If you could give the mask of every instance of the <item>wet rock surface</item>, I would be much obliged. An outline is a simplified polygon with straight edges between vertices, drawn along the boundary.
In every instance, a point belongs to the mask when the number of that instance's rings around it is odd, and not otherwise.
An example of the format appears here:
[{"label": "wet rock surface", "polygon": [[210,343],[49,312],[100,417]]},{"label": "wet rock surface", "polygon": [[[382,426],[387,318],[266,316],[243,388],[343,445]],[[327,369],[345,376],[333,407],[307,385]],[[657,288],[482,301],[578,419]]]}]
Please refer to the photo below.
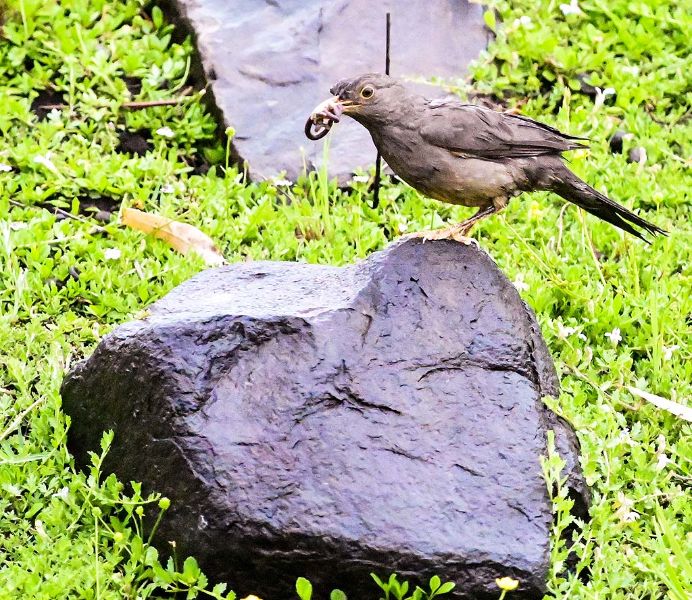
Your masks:
[{"label": "wet rock surface", "polygon": [[589,498],[578,465],[578,449],[573,431],[541,402],[542,395],[557,393],[557,377],[533,314],[485,252],[450,241],[425,242],[413,239],[395,243],[361,263],[343,268],[293,263],[259,262],[237,264],[200,273],[151,306],[146,319],[122,325],[104,339],[93,354],[68,375],[63,386],[63,405],[72,420],[68,444],[80,465],[88,464],[88,451],[98,449],[103,430],[114,429],[116,440],[104,466],[125,481],[143,481],[145,490],[161,492],[173,500],[158,537],[161,547],[176,539],[179,556],[195,555],[212,579],[226,580],[241,596],[251,592],[268,599],[290,598],[296,576],[309,577],[322,597],[335,585],[354,598],[376,598],[369,572],[386,576],[393,571],[417,582],[436,574],[456,582],[455,598],[497,598],[496,577],[511,576],[522,581],[515,598],[541,598],[548,567],[551,509],[540,467],[548,429],[555,430],[558,449],[566,463],[577,514],[584,519]]},{"label": "wet rock surface", "polygon": [[[373,2],[369,0],[277,0],[262,2],[255,0],[166,0],[167,13],[182,30],[193,35],[198,55],[197,75],[209,85],[209,97],[222,124],[235,127],[234,151],[246,163],[251,177],[257,179],[275,176],[284,170],[292,180],[307,166],[321,165],[324,144],[307,141],[302,127],[313,107],[328,97],[330,87],[339,79],[361,73],[384,70],[385,18],[387,10],[392,13],[391,73],[406,78],[459,78],[464,76],[469,62],[477,58],[488,42],[480,5],[461,0],[422,1],[417,0]],[[348,118],[330,133],[330,174],[347,179],[356,167],[366,167],[374,162],[375,150],[366,131]],[[433,98],[444,94],[442,89],[430,89]]]}]

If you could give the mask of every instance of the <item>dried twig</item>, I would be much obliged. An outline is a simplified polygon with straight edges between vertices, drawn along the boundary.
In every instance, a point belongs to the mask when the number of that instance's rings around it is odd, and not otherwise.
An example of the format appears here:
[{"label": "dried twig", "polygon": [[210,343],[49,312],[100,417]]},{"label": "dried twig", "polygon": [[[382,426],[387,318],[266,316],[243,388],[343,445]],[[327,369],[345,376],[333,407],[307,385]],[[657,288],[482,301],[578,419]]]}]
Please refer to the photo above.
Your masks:
[{"label": "dried twig", "polygon": [[583,209],[578,208],[578,212],[580,223],[582,227],[582,242],[588,249],[594,262],[594,264],[597,270],[602,284],[605,288],[607,284],[601,268],[591,236],[590,231],[586,223]]},{"label": "dried twig", "polygon": [[559,253],[561,252],[561,248],[563,235],[563,229],[564,223],[563,225],[564,214],[567,209],[571,206],[569,203],[564,203],[559,213],[558,222],[558,235],[556,247],[556,251]]},{"label": "dried twig", "polygon": [[[90,220],[80,215],[75,215],[56,206],[51,206],[51,208],[44,206],[39,206],[39,208],[57,213],[66,218],[72,219],[87,224],[92,225],[94,231],[103,232],[108,232],[105,228],[95,224]],[[30,208],[37,205],[29,205],[10,199],[9,203],[13,206],[21,208]]]},{"label": "dried twig", "polygon": [[22,411],[12,420],[4,431],[0,432],[0,442],[6,438],[16,430],[21,424],[24,418],[35,408],[41,403],[46,400],[46,396],[41,396],[28,407]]},{"label": "dried twig", "polygon": [[[144,101],[134,101],[124,102],[121,104],[121,108],[132,110],[139,110],[152,107],[165,106],[171,106],[179,104],[189,97],[193,90],[192,86],[183,90],[180,95],[174,98],[154,100]],[[47,104],[45,105],[39,105],[37,108],[44,110],[61,110],[69,107],[65,104]],[[206,90],[201,90],[200,95],[204,94]]]}]

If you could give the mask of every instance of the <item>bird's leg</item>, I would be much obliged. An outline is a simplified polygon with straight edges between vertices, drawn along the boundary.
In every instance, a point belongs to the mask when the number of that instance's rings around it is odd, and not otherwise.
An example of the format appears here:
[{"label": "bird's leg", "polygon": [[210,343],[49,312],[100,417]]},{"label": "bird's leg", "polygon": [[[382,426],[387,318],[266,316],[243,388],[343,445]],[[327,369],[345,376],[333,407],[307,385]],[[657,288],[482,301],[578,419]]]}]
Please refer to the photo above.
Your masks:
[{"label": "bird's leg", "polygon": [[488,207],[479,209],[477,213],[463,222],[449,228],[451,233],[450,237],[458,241],[461,241],[460,237],[466,240],[470,240],[466,236],[475,225],[479,221],[497,212],[498,208],[493,204]]},{"label": "bird's leg", "polygon": [[477,244],[476,240],[466,236],[476,223],[482,219],[500,210],[494,203],[489,206],[481,208],[476,214],[461,223],[445,228],[429,231],[424,231],[411,234],[411,237],[422,237],[424,241],[432,240],[451,239],[467,245],[473,243]]}]

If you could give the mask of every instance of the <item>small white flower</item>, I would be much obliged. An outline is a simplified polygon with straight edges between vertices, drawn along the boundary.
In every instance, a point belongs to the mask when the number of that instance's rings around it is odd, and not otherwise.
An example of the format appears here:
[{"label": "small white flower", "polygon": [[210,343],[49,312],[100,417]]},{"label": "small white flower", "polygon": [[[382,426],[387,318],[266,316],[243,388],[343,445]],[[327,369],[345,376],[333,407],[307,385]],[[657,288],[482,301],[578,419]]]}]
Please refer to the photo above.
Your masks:
[{"label": "small white flower", "polygon": [[407,231],[408,229],[408,224],[403,222],[398,224],[397,228],[399,232],[399,233],[403,233]]},{"label": "small white flower", "polygon": [[665,361],[670,361],[674,352],[679,349],[679,345],[674,345],[672,346],[664,346],[663,348],[664,354],[663,352],[663,357]]},{"label": "small white flower", "polygon": [[[584,352],[583,356],[583,360],[586,364],[590,364],[593,358],[593,351],[591,347],[592,346],[586,346]],[[582,333],[578,336],[581,337]]]},{"label": "small white flower", "polygon": [[637,512],[633,510],[634,505],[634,501],[626,497],[622,492],[618,492],[618,498],[616,502],[618,507],[615,513],[621,521],[626,523],[636,521],[640,516]]},{"label": "small white flower", "polygon": [[605,100],[608,96],[614,95],[616,92],[615,88],[610,87],[603,89],[595,87],[597,93],[596,98],[594,102],[594,109],[598,109],[604,104]]},{"label": "small white flower", "polygon": [[664,435],[660,433],[657,437],[657,453],[662,453],[665,451],[666,447],[666,439]]},{"label": "small white flower", "polygon": [[167,138],[171,138],[175,137],[175,132],[169,127],[167,125],[156,130],[156,134]]},{"label": "small white flower", "polygon": [[657,455],[657,462],[655,468],[656,471],[660,471],[664,469],[665,468],[667,464],[671,462],[671,459],[664,453],[662,453]]},{"label": "small white flower", "polygon": [[354,182],[364,183],[368,183],[370,179],[371,178],[367,175],[356,175],[352,177]]},{"label": "small white flower", "polygon": [[519,18],[515,19],[513,23],[514,27],[518,28],[519,27],[523,27],[530,28],[532,24],[532,18],[526,15],[524,15]]},{"label": "small white flower", "polygon": [[563,325],[562,321],[557,321],[557,334],[559,339],[565,340],[570,336],[577,332],[577,328]]},{"label": "small white flower", "polygon": [[63,499],[61,500],[65,500],[68,498],[69,492],[69,488],[67,487],[63,487],[57,492],[53,494],[53,497]]},{"label": "small white flower", "polygon": [[612,331],[605,334],[605,337],[608,338],[613,346],[617,346],[622,339],[623,339],[621,335],[620,329],[616,327]]},{"label": "small white flower", "polygon": [[9,172],[13,170],[12,168],[13,167],[7,164],[1,163],[0,163],[0,172]]},{"label": "small white flower", "polygon": [[291,181],[288,180],[284,178],[276,178],[278,179],[274,179],[274,185],[278,187],[287,187],[291,185]]},{"label": "small white flower", "polygon": [[518,274],[514,281],[512,282],[515,288],[520,292],[530,289],[529,285],[523,281],[523,276],[522,274]]},{"label": "small white flower", "polygon": [[47,533],[44,528],[42,520],[38,519],[35,522],[35,528],[40,537],[44,538],[44,539],[49,537]]},{"label": "small white flower", "polygon": [[104,258],[107,260],[116,260],[120,258],[121,256],[121,250],[117,248],[107,248],[104,252]]},{"label": "small white flower", "polygon": [[629,429],[622,430],[617,439],[617,444],[624,444],[630,446],[636,446],[636,442],[631,438]]},{"label": "small white flower", "polygon": [[581,10],[578,4],[577,0],[571,0],[570,4],[560,4],[559,7],[564,15],[577,14],[581,14]]},{"label": "small white flower", "polygon": [[634,65],[630,66],[625,66],[621,68],[622,72],[623,72],[634,77],[637,77],[640,73],[640,69],[637,65]]},{"label": "small white flower", "polygon": [[6,483],[7,484],[3,484],[2,489],[8,493],[16,497],[20,497],[22,494],[22,489],[15,485],[14,484]]},{"label": "small white flower", "polygon": [[55,174],[59,174],[58,170],[51,160],[52,152],[48,152],[44,155],[38,155],[34,157],[34,162],[35,162],[45,167]]},{"label": "small white flower", "polygon": [[10,225],[10,229],[13,231],[17,231],[22,230],[28,228],[28,223],[24,222],[11,222]]},{"label": "small white flower", "polygon": [[161,188],[161,192],[167,194],[172,193],[174,192],[174,188],[172,185],[168,184],[164,184]]}]

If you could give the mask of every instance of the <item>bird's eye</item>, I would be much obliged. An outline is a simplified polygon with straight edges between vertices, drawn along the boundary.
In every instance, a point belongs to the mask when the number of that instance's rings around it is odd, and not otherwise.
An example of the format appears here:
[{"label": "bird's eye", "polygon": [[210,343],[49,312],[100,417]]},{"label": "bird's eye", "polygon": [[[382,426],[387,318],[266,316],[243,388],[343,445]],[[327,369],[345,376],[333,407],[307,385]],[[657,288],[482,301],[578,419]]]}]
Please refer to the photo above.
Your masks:
[{"label": "bird's eye", "polygon": [[374,89],[373,87],[368,85],[368,86],[363,87],[360,93],[360,94],[363,98],[368,99],[372,97],[374,93]]}]

